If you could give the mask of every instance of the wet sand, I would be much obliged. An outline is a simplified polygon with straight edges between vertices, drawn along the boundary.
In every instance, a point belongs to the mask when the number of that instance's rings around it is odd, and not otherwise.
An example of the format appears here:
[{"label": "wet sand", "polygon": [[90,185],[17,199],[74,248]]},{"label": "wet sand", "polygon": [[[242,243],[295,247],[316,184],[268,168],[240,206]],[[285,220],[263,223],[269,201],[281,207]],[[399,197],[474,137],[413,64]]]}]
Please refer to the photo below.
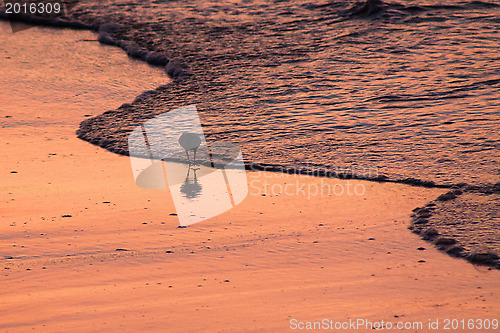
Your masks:
[{"label": "wet sand", "polygon": [[[16,121],[15,126],[1,125],[2,162],[0,170],[4,195],[1,202],[0,247],[1,258],[0,329],[8,331],[40,330],[54,332],[123,331],[214,332],[255,331],[272,332],[289,330],[291,318],[306,321],[329,319],[341,321],[364,318],[374,321],[424,321],[449,318],[493,318],[499,314],[500,272],[472,265],[441,253],[407,230],[412,208],[424,205],[446,191],[441,189],[412,187],[407,185],[349,180],[325,179],[303,176],[299,178],[300,184],[361,185],[366,189],[363,195],[316,195],[308,199],[306,195],[273,195],[273,189],[297,182],[296,176],[256,172],[247,174],[255,187],[246,200],[234,209],[208,221],[180,229],[168,191],[140,189],[134,184],[128,158],[116,155],[77,139],[74,132],[81,117],[70,117],[64,108],[52,114],[46,124],[24,125],[34,119],[27,105],[24,109],[11,104],[8,121]],[[104,111],[94,106],[95,115]]]},{"label": "wet sand", "polygon": [[[499,313],[500,272],[472,265],[442,253],[407,230],[410,210],[435,198],[442,190],[417,188],[404,185],[354,181],[367,187],[365,196],[330,196],[324,197],[251,195],[234,210],[207,221],[180,230],[168,192],[140,189],[133,183],[128,158],[115,155],[73,138],[57,143],[58,156],[48,162],[34,161],[19,168],[19,174],[10,174],[5,184],[12,192],[9,210],[3,213],[1,252],[13,259],[2,258],[0,326],[8,331],[23,331],[33,328],[43,331],[156,331],[183,332],[288,331],[290,319],[308,320],[362,318],[377,321],[423,321],[450,318],[493,318]],[[279,178],[265,173],[249,173],[254,185],[294,183],[293,175]],[[31,146],[39,152],[54,151],[54,145],[42,141]],[[317,177],[300,177],[301,184],[320,183]],[[345,184],[346,180],[329,180],[327,182]],[[14,226],[4,221],[16,221]],[[9,171],[2,167],[2,175]],[[11,157],[16,152],[7,150]]]}]

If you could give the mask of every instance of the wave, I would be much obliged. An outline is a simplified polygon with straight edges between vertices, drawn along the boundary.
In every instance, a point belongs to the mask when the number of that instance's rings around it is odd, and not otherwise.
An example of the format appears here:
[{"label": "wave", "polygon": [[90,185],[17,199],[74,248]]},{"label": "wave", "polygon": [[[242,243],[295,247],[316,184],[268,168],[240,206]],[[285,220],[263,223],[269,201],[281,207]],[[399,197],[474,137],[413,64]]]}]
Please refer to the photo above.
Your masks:
[{"label": "wave", "polygon": [[[349,19],[398,19],[423,13],[450,11],[456,11],[476,9],[495,9],[500,7],[498,4],[489,2],[479,1],[462,2],[461,4],[434,4],[427,5],[407,4],[395,2],[387,2],[380,0],[367,0],[356,3],[346,10],[339,10],[340,16]],[[339,3],[331,2],[326,4],[314,5],[310,5],[306,7],[312,10],[337,9],[341,6]]]},{"label": "wave", "polygon": [[[170,76],[176,79],[170,87],[160,87],[156,90],[143,93],[130,104],[126,103],[119,108],[83,122],[77,132],[78,137],[118,154],[127,155],[127,135],[133,126],[153,117],[162,110],[171,108],[173,104],[182,105],[188,103],[205,103],[205,108],[222,109],[212,99],[228,100],[228,96],[232,97],[233,108],[239,107],[237,99],[252,98],[263,103],[268,99],[260,99],[254,86],[249,88],[247,96],[241,91],[237,94],[224,94],[225,86],[234,85],[234,81],[223,82],[213,74],[224,75],[223,70],[239,72],[247,64],[257,63],[261,71],[269,62],[272,57],[273,64],[297,63],[300,67],[302,61],[312,55],[311,46],[322,52],[325,48],[319,40],[310,38],[310,43],[300,41],[305,45],[289,45],[286,39],[277,39],[272,53],[266,54],[247,48],[242,52],[238,42],[227,45],[234,48],[222,54],[205,52],[204,47],[211,48],[209,43],[199,46],[202,40],[184,41],[200,33],[199,27],[191,22],[175,22],[171,24],[186,24],[186,26],[175,26],[173,30],[192,29],[183,31],[187,36],[177,37],[182,42],[167,45],[173,49],[168,56],[161,43],[169,36],[165,34],[159,34],[148,39],[148,34],[135,34],[129,32],[138,26],[133,19],[121,20],[115,19],[118,23],[106,23],[98,16],[76,16],[72,20],[60,18],[54,19],[20,15],[10,16],[0,13],[1,18],[35,24],[62,27],[89,29],[97,31],[99,42],[120,47],[131,57],[145,61],[153,65],[162,66]],[[363,19],[397,18],[425,12],[459,10],[470,8],[496,8],[497,5],[479,1],[466,2],[455,5],[424,5],[404,4],[379,0],[368,0],[354,3],[335,2],[302,5],[308,11],[326,11],[341,18],[361,21],[359,27],[366,27]],[[396,94],[387,94],[362,100],[362,102],[388,103],[402,101],[441,100],[464,98],[473,91],[497,85],[500,80],[493,79],[437,90],[432,88],[418,95],[403,92]],[[288,22],[276,24],[265,21],[271,28],[258,24],[254,27],[244,24],[220,27],[211,25],[205,26],[211,29],[210,38],[223,30],[232,42],[233,36],[243,42],[242,34],[259,35],[255,32],[267,27],[267,36],[286,36],[290,30],[282,27],[291,22],[298,26],[308,22],[293,19]],[[384,181],[393,181],[420,186],[450,186],[426,179],[426,175],[420,175],[419,178],[384,176],[369,180]],[[346,133],[346,144],[350,144],[352,136],[360,126],[359,122],[354,125],[346,124],[332,124],[329,130]],[[286,161],[281,161],[277,158],[262,159],[256,154],[254,159],[272,163],[262,164],[268,170],[282,170]],[[154,27],[145,27],[163,32],[161,24],[155,23]],[[210,71],[210,67],[219,66],[219,71]],[[269,100],[276,101],[276,97],[268,93]],[[322,15],[307,15],[317,20]],[[284,114],[282,118],[285,123],[290,115]],[[251,115],[254,110],[241,108]],[[290,149],[292,155],[297,151],[295,146]],[[334,144],[325,146],[330,149],[336,149]],[[223,93],[216,95],[210,93],[218,90]],[[348,36],[353,36],[360,32],[351,32]],[[364,149],[364,145],[358,143],[358,148]],[[243,92],[247,87],[240,83]],[[355,58],[345,62],[357,62]],[[419,174],[407,172],[408,176]],[[258,149],[265,149],[267,145],[263,145]],[[308,133],[315,132],[313,127]],[[240,63],[232,63],[241,59]],[[316,74],[311,72],[310,78]],[[296,26],[292,30],[299,30]],[[404,125],[407,127],[418,125]],[[324,131],[323,127],[317,131]]]},{"label": "wave", "polygon": [[[29,15],[20,13],[16,14],[14,13],[8,14],[4,11],[0,11],[0,19],[13,23],[17,22],[26,23],[31,25],[46,26],[60,28],[82,29],[87,30],[95,30],[96,25],[82,22],[78,20],[69,20],[57,17],[48,17]],[[12,26],[13,32],[16,32],[27,29],[29,27],[22,27],[16,28],[13,24]]]},{"label": "wave", "polygon": [[361,2],[356,4],[351,8],[350,8],[346,14],[350,17],[358,17],[356,18],[365,17],[363,18],[377,16],[384,13],[388,10],[388,6],[384,2],[380,0],[366,0],[365,2]]},{"label": "wave", "polygon": [[[98,32],[98,41],[103,44],[120,47],[132,58],[141,60],[156,66],[168,66],[171,59],[164,53],[146,50],[138,46],[135,42],[131,41],[122,40],[114,36],[118,31],[125,29],[122,25],[114,23],[94,23],[90,24],[78,20],[72,19],[55,18],[29,15],[23,14],[7,14],[3,11],[0,11],[0,19],[11,22],[19,22],[37,26],[45,26],[57,28],[63,28],[92,30]],[[187,74],[187,66],[184,64],[182,68],[178,69],[179,61],[175,60],[170,65],[168,72],[173,77],[180,77]],[[18,29],[13,25],[13,32],[17,32],[29,28],[24,26]]]},{"label": "wave", "polygon": [[454,257],[462,258],[476,265],[486,265],[500,270],[500,239],[497,235],[500,227],[499,221],[500,217],[498,207],[500,203],[500,183],[483,186],[473,186],[462,184],[456,186],[448,192],[441,195],[423,207],[418,207],[413,210],[411,224],[409,228],[414,233],[419,235],[425,240],[433,244],[440,250]]},{"label": "wave", "polygon": [[468,97],[474,91],[496,86],[500,86],[500,79],[492,79],[490,80],[479,81],[472,83],[450,88],[445,90],[424,92],[417,95],[404,94],[392,95],[386,95],[374,97],[366,100],[366,102],[372,101],[385,102],[406,102],[415,101],[436,100]]}]

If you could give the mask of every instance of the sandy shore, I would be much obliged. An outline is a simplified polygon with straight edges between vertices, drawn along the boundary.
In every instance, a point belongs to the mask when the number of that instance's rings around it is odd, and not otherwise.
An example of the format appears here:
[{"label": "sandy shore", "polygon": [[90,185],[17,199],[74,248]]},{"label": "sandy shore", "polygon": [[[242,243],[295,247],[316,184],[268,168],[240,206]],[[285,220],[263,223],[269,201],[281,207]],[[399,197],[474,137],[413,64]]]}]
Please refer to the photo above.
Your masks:
[{"label": "sandy shore", "polygon": [[[47,125],[27,126],[22,124],[31,116],[13,108],[8,112],[18,124],[0,131],[2,187],[0,237],[0,284],[0,330],[11,332],[31,331],[64,332],[114,331],[127,332],[147,331],[176,332],[290,332],[290,320],[309,321],[327,319],[337,321],[364,319],[374,322],[422,322],[424,329],[411,331],[426,332],[428,320],[461,319],[492,319],[499,314],[500,271],[475,266],[443,254],[408,230],[411,210],[432,200],[446,191],[397,184],[302,177],[249,171],[248,178],[254,186],[246,200],[234,209],[210,220],[180,229],[168,191],[141,189],[134,184],[129,160],[77,139],[74,132],[81,117],[70,117],[64,112],[54,114]],[[321,183],[346,187],[363,186],[364,195],[276,195],[273,190],[298,181],[303,186]],[[360,327],[359,332],[374,331]]]},{"label": "sandy shore", "polygon": [[[363,196],[316,196],[308,200],[305,195],[294,196],[250,195],[240,206],[211,220],[180,229],[167,191],[139,189],[133,182],[128,158],[115,155],[71,137],[58,141],[48,127],[43,135],[30,137],[30,147],[21,157],[15,148],[28,138],[10,135],[8,128],[1,133],[9,137],[9,144],[3,144],[2,155],[10,157],[11,163],[2,164],[3,185],[10,193],[3,201],[0,252],[14,259],[1,259],[3,266],[0,313],[0,327],[8,331],[26,331],[34,328],[44,331],[158,331],[183,332],[288,331],[290,319],[307,320],[363,318],[375,321],[424,321],[449,318],[492,318],[499,313],[500,272],[474,266],[441,253],[407,230],[410,210],[437,197],[443,190],[417,188],[404,185],[351,181],[352,185],[363,184],[366,190]],[[254,186],[295,183],[296,177],[254,172],[248,175]],[[300,183],[306,185],[321,182],[317,177],[300,177]],[[346,180],[329,179],[324,182],[345,184]]]}]

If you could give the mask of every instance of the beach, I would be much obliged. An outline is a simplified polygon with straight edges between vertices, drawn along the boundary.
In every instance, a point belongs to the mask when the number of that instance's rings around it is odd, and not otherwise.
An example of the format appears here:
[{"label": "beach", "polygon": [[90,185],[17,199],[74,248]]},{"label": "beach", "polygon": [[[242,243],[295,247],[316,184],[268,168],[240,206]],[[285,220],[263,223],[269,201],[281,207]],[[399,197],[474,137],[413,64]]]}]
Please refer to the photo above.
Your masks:
[{"label": "beach", "polygon": [[[292,166],[308,166],[307,154],[298,150],[313,150],[312,166],[325,169],[330,152],[318,160],[323,150],[305,146],[317,136],[305,136],[291,148],[293,136],[270,141],[267,128],[259,128],[259,122],[249,124],[254,134],[265,133],[252,147],[252,135],[242,134],[244,125],[229,130],[240,118],[232,108],[227,117],[217,120],[220,109],[210,109],[212,93],[192,60],[183,75],[167,75],[161,66],[151,66],[116,47],[98,44],[104,33],[63,29],[35,28],[11,34],[7,23],[1,22],[2,36],[7,42],[0,56],[4,73],[0,119],[2,141],[0,252],[0,327],[1,331],[92,332],[109,331],[132,332],[296,332],[321,322],[315,331],[371,332],[396,330],[398,323],[408,332],[436,332],[445,330],[447,321],[461,323],[452,332],[471,332],[467,321],[491,322],[499,319],[500,271],[490,262],[471,263],[445,253],[435,239],[455,238],[469,253],[497,251],[497,190],[485,191],[495,179],[494,130],[496,98],[484,110],[482,124],[461,138],[470,138],[472,149],[483,147],[463,163],[472,168],[462,172],[448,160],[444,169],[433,163],[428,172],[423,161],[396,171],[410,153],[402,149],[382,165],[370,158],[356,160],[359,152],[348,151],[348,134],[355,126],[324,134],[320,140],[329,140],[339,133],[339,158],[331,163],[345,168],[353,158],[357,167],[367,166],[377,170],[378,181],[358,179],[340,179],[329,174],[320,176],[278,172],[289,168],[290,156],[298,157]],[[131,129],[146,119],[190,103],[197,103],[207,140],[232,140],[241,145],[246,161],[272,165],[271,171],[247,170],[248,196],[238,206],[206,221],[181,228],[170,190],[143,189],[135,184],[125,139]],[[428,239],[411,232],[414,227],[439,229],[439,237]],[[105,30],[109,38],[129,38],[130,30]],[[84,20],[89,13],[77,6],[74,16]],[[465,226],[463,232],[445,223],[456,220]],[[163,46],[148,45],[148,52],[160,52]],[[478,143],[482,134],[491,136],[484,144]],[[279,145],[285,153],[271,158]],[[481,86],[487,90],[498,83],[490,82]],[[409,134],[409,127],[392,138]],[[419,148],[416,156],[423,156],[426,147]],[[485,102],[487,98],[477,101],[478,111]],[[449,157],[453,154],[449,147],[442,152]],[[464,179],[475,185],[459,185]],[[481,247],[467,247],[478,241]],[[402,145],[411,147],[411,138]],[[489,332],[494,328],[472,330]],[[301,123],[300,115],[291,117]],[[383,116],[374,122],[386,122]],[[267,149],[260,150],[267,139]],[[446,107],[434,104],[436,110]]]},{"label": "beach", "polygon": [[[374,322],[424,322],[457,318],[496,318],[498,313],[499,271],[473,265],[442,253],[407,229],[410,222],[409,213],[414,207],[423,205],[445,191],[398,184],[351,181],[366,186],[365,196],[298,196],[272,195],[268,186],[266,196],[249,194],[246,200],[234,209],[210,220],[180,229],[168,191],[140,189],[134,184],[127,157],[118,156],[74,138],[70,138],[55,145],[46,141],[32,146],[39,152],[57,151],[58,156],[49,162],[35,161],[18,168],[19,173],[10,176],[11,199],[1,220],[15,221],[15,225],[2,224],[2,254],[11,255],[13,259],[2,259],[1,330],[9,331],[87,332],[91,331],[226,332],[244,331],[265,332],[290,331],[290,319],[304,321],[364,319]],[[252,172],[248,176],[254,185],[295,183],[297,176]],[[301,184],[319,184],[318,177],[300,176]],[[44,170],[44,180],[52,183],[52,188],[37,181],[40,170]],[[344,184],[350,180],[327,179],[331,183]],[[435,330],[424,329],[409,331],[430,332]],[[358,332],[374,331],[361,327]],[[23,175],[23,181],[12,178]]]},{"label": "beach", "polygon": [[[47,141],[31,146],[38,152],[58,152],[54,159],[44,162],[40,159],[18,167],[18,174],[12,174],[7,184],[13,193],[2,221],[15,221],[15,225],[2,224],[2,253],[13,259],[2,259],[1,328],[6,331],[37,330],[55,332],[121,331],[216,332],[254,331],[263,332],[289,331],[291,318],[306,321],[329,319],[341,321],[362,318],[376,322],[423,321],[451,318],[494,318],[498,313],[499,271],[472,265],[442,253],[409,231],[409,212],[442,194],[444,190],[360,181],[366,189],[363,196],[298,196],[272,195],[268,186],[258,196],[251,192],[245,201],[234,209],[210,220],[180,229],[168,191],[140,189],[133,183],[128,157],[118,156],[73,138],[55,144]],[[248,176],[254,185],[295,183],[297,176],[252,172]],[[301,184],[319,184],[320,178],[300,175]],[[50,186],[39,182],[41,169]],[[331,183],[344,184],[350,180],[326,179]],[[23,175],[23,180],[13,178]]]}]

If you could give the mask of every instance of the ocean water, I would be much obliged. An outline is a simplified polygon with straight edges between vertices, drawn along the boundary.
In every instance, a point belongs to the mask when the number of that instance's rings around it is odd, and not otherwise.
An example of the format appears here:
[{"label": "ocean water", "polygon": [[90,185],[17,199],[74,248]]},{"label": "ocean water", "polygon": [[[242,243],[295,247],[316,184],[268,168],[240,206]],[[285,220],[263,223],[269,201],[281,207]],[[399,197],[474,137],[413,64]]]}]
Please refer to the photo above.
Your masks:
[{"label": "ocean water", "polygon": [[[100,40],[111,40],[132,54],[144,58],[138,48],[159,53],[156,59],[179,58],[186,64],[189,75],[168,80],[161,68],[152,68],[139,61],[125,62],[125,53],[118,48],[98,44],[93,33],[85,31],[77,37],[74,31],[37,28],[28,33],[7,31],[7,23],[0,24],[0,59],[2,63],[0,121],[4,136],[21,135],[27,130],[58,127],[67,136],[72,136],[80,121],[79,137],[117,153],[128,154],[127,137],[139,124],[162,113],[195,103],[208,141],[230,141],[240,145],[247,164],[260,163],[276,166],[354,172],[356,176],[386,176],[393,180],[412,178],[448,185],[465,182],[474,185],[497,182],[494,186],[463,186],[414,211],[412,230],[452,255],[463,257],[474,263],[500,267],[499,197],[500,59],[500,3],[475,1],[449,2],[438,5],[423,1],[385,2],[370,0],[365,2],[257,1],[211,1],[121,1],[81,2],[67,16],[101,28]],[[17,165],[24,161],[13,161],[6,152],[6,160]],[[119,23],[102,29],[104,22]]]},{"label": "ocean water", "polygon": [[189,104],[197,104],[207,140],[229,141],[240,145],[247,163],[261,163],[283,166],[369,169],[393,179],[414,178],[434,181],[439,184],[453,184],[464,182],[471,184],[494,183],[500,180],[499,128],[500,121],[500,1],[479,1],[386,1],[370,0],[362,2],[346,1],[275,0],[171,1],[150,0],[140,1],[113,0],[104,2],[81,2],[69,15],[88,23],[114,22],[123,25],[114,34],[114,38],[135,42],[142,48],[184,59],[192,75],[155,91],[148,97],[89,121],[80,136],[113,151],[125,153],[127,135],[136,124],[163,112]]}]

